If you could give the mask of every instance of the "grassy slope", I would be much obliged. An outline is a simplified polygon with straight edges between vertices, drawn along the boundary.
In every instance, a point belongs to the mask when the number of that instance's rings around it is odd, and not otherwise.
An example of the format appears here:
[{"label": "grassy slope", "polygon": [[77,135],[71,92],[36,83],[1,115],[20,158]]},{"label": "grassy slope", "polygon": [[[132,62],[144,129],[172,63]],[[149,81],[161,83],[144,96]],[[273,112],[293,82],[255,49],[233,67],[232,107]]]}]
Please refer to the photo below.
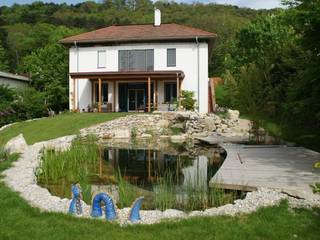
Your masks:
[{"label": "grassy slope", "polygon": [[[318,239],[320,232],[320,208],[312,211],[302,210],[289,210],[284,202],[280,207],[273,207],[262,209],[253,214],[235,217],[194,218],[178,222],[168,222],[150,226],[134,226],[122,228],[117,225],[96,220],[80,219],[61,214],[51,213],[42,213],[37,209],[31,207],[17,194],[0,182],[0,239],[97,239],[187,239],[301,239]],[[21,132],[25,134],[29,143],[74,133],[80,128],[119,116],[115,114],[79,115],[70,114],[51,119],[44,119],[39,121],[27,123],[20,123],[0,133],[3,142]],[[0,162],[0,172],[10,166],[10,161]]]},{"label": "grassy slope", "polygon": [[37,121],[27,122],[21,122],[14,125],[0,132],[0,146],[5,144],[6,142],[20,133],[24,133],[23,134],[28,144],[32,144],[36,142],[42,141],[55,138],[66,135],[74,134],[78,133],[79,129],[92,125],[117,118],[117,117],[124,116],[129,113],[83,113],[79,114],[75,113],[69,113],[65,114],[59,115],[54,118],[45,118]]}]

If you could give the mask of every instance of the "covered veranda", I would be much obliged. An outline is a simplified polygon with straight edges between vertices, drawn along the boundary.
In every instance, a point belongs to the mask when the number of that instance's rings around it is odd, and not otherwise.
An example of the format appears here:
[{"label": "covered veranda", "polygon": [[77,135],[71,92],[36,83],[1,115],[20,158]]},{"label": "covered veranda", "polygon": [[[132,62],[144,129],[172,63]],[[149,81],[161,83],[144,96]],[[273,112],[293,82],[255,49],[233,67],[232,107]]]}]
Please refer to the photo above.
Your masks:
[{"label": "covered veranda", "polygon": [[[121,84],[124,84],[144,86],[143,97],[143,106],[136,106],[136,110],[142,110],[150,113],[153,110],[158,110],[159,104],[159,86],[164,82],[174,82],[175,89],[178,103],[180,100],[182,82],[184,78],[184,73],[181,71],[132,71],[130,72],[83,72],[71,73],[70,77],[72,81],[71,91],[72,103],[72,111],[80,111],[79,102],[80,102],[78,90],[79,91],[78,85],[84,80],[89,80],[91,83],[91,94],[91,104],[97,103],[97,112],[103,112],[103,105],[107,100],[107,111],[117,112],[118,111],[127,111],[132,110],[130,107],[129,98],[132,94],[132,93],[137,95],[140,91],[135,92],[131,91],[129,95],[129,88],[121,88]],[[111,94],[109,94],[110,98],[104,99],[103,95],[104,95],[103,83],[111,84]],[[119,104],[124,97],[128,103],[127,108],[120,108]]]}]

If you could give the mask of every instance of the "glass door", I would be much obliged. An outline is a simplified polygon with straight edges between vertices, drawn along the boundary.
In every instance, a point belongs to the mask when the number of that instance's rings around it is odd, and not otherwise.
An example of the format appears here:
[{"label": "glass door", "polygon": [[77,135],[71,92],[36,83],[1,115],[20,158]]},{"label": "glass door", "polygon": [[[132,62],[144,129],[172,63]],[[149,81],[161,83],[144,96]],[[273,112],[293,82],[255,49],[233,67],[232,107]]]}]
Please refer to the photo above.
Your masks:
[{"label": "glass door", "polygon": [[145,106],[144,101],[145,103],[144,94],[144,89],[129,89],[128,92],[128,101],[129,111],[131,111],[144,110]]},{"label": "glass door", "polygon": [[129,111],[135,111],[136,109],[136,90],[134,89],[129,89],[128,92],[128,101]]}]

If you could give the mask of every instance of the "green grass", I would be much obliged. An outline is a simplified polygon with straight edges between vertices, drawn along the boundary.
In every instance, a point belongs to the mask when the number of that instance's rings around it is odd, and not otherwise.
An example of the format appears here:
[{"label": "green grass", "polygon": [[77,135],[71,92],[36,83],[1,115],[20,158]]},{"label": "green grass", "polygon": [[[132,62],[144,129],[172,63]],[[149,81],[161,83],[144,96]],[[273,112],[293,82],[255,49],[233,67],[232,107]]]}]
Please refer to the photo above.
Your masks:
[{"label": "green grass", "polygon": [[[58,213],[43,213],[27,204],[18,194],[11,191],[4,183],[0,182],[0,240],[12,239],[16,240],[23,239],[44,239],[48,240],[65,239],[96,239],[136,240],[153,239],[182,239],[186,240],[203,239],[209,240],[218,239],[260,239],[319,239],[320,229],[320,209],[308,210],[289,210],[285,201],[279,206],[264,208],[252,214],[233,217],[221,217],[193,218],[177,222],[166,222],[150,226],[132,226],[124,227],[98,220],[81,219]],[[19,123],[19,128],[13,127],[6,130],[5,135],[1,132],[2,141],[16,135],[21,132],[25,132],[29,143],[56,137],[77,132],[79,128],[83,127],[116,117],[102,114],[90,116],[85,115],[76,115],[60,116],[54,119],[46,119],[31,123]],[[0,172],[9,167],[11,163],[18,156],[14,156],[0,163]],[[44,126],[55,126],[46,133],[40,132],[45,130]],[[88,123],[79,118],[83,117],[88,119]],[[70,131],[64,124],[69,124]]]},{"label": "green grass", "polygon": [[123,116],[127,115],[129,113],[67,113],[65,114],[59,115],[53,118],[45,118],[40,120],[29,122],[20,122],[0,132],[0,146],[5,144],[7,141],[21,133],[23,134],[28,144],[32,144],[36,142],[48,140],[67,135],[76,134],[78,133],[80,129],[96,124]]}]

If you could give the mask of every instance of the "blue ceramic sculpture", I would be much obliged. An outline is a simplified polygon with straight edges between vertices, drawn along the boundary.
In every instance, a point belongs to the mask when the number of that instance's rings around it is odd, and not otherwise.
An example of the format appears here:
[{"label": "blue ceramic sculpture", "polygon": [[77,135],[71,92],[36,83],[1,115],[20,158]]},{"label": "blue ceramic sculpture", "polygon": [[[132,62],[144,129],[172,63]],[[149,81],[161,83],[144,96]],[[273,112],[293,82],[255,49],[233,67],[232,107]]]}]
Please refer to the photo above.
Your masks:
[{"label": "blue ceramic sculpture", "polygon": [[81,201],[82,197],[82,191],[80,186],[78,183],[74,183],[71,188],[72,196],[72,200],[69,207],[69,213],[72,214],[77,215],[81,215],[82,213],[82,205]]},{"label": "blue ceramic sculpture", "polygon": [[132,205],[129,215],[129,220],[134,223],[135,222],[139,221],[140,220],[141,220],[140,214],[140,210],[144,197],[140,197],[135,200],[135,201]]},{"label": "blue ceramic sculpture", "polygon": [[96,195],[93,200],[91,216],[94,217],[101,217],[102,215],[102,210],[100,205],[101,201],[103,201],[105,205],[105,213],[106,219],[111,221],[117,218],[116,212],[113,200],[112,199],[108,194],[104,193],[100,193]]}]

